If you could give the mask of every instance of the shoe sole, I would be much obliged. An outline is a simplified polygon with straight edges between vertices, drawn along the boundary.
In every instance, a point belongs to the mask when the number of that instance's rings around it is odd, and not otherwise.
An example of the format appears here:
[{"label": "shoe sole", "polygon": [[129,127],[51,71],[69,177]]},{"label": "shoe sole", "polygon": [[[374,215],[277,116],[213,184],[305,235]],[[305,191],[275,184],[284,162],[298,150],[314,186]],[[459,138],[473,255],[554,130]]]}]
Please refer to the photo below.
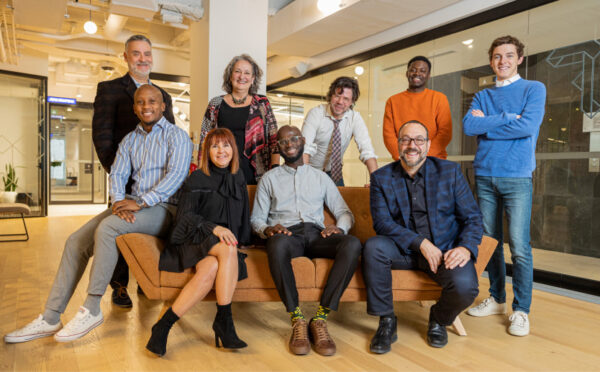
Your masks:
[{"label": "shoe sole", "polygon": [[379,354],[383,354],[387,353],[391,351],[391,345],[397,341],[398,339],[397,333],[396,335],[394,335],[390,343],[390,348],[388,349],[382,350],[384,349],[373,349],[371,345],[370,347],[370,351],[373,353]]},{"label": "shoe sole", "polygon": [[54,336],[55,341],[60,342],[67,342],[75,340],[80,338],[84,336],[94,329],[95,328],[102,324],[104,319],[102,318],[97,322],[93,324],[84,331],[81,332],[74,335],[64,336],[60,336],[56,333]]},{"label": "shoe sole", "polygon": [[509,328],[508,332],[509,334],[514,336],[521,337],[529,335],[529,331],[525,332],[527,333],[522,333],[512,332]]},{"label": "shoe sole", "polygon": [[56,329],[58,330],[46,333],[32,335],[22,336],[5,336],[4,339],[5,343],[11,344],[27,342],[33,340],[40,338],[52,336],[53,335],[61,329]]},{"label": "shoe sole", "polygon": [[468,311],[466,312],[467,314],[468,315],[476,317],[484,317],[492,315],[504,315],[506,314],[506,310],[499,312],[494,312],[483,314],[474,314]]},{"label": "shoe sole", "polygon": [[132,308],[133,305],[131,304],[119,304],[113,301],[112,303],[116,306],[122,308]]}]

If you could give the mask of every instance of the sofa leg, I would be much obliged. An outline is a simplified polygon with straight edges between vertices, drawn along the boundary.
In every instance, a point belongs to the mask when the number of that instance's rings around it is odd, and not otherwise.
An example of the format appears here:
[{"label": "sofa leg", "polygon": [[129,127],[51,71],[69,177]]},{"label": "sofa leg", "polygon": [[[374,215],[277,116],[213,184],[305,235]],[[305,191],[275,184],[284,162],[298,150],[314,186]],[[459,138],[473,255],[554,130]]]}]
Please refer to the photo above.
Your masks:
[{"label": "sofa leg", "polygon": [[166,300],[163,302],[163,306],[159,314],[159,315],[158,319],[162,318],[162,317],[167,310],[173,305],[174,301],[172,300]]},{"label": "sofa leg", "polygon": [[452,324],[456,333],[461,336],[467,336],[466,330],[465,329],[459,316],[457,316]]}]

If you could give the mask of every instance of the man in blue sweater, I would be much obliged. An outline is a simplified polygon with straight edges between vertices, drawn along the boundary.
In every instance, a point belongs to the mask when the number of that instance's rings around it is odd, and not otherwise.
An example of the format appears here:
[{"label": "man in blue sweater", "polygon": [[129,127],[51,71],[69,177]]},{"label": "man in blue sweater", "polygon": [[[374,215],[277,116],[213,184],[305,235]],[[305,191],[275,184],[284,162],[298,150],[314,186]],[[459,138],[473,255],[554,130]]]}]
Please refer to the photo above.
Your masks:
[{"label": "man in blue sweater", "polygon": [[499,243],[486,268],[489,274],[491,296],[478,305],[468,310],[468,315],[483,316],[506,313],[505,270],[502,218],[504,209],[508,222],[508,238],[513,266],[513,284],[514,298],[508,331],[511,335],[522,336],[529,334],[529,315],[532,293],[533,269],[530,239],[530,225],[532,201],[532,173],[536,166],[535,149],[540,126],[544,115],[546,90],[542,82],[523,80],[517,72],[518,65],[522,63],[524,46],[519,40],[511,36],[504,36],[494,40],[489,50],[490,64],[496,76],[496,85],[477,93],[463,121],[465,135],[477,136],[478,146],[474,162],[478,200],[483,217],[485,234],[497,239]]}]

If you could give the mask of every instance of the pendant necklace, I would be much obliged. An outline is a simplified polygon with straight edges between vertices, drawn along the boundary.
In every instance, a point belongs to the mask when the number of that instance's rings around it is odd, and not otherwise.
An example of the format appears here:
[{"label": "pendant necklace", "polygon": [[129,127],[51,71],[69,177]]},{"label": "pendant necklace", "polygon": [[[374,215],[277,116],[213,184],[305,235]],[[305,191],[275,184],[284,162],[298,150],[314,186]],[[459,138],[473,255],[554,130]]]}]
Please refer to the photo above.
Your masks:
[{"label": "pendant necklace", "polygon": [[248,95],[247,93],[243,98],[237,100],[233,94],[230,94],[232,99],[233,103],[237,105],[244,104]]}]

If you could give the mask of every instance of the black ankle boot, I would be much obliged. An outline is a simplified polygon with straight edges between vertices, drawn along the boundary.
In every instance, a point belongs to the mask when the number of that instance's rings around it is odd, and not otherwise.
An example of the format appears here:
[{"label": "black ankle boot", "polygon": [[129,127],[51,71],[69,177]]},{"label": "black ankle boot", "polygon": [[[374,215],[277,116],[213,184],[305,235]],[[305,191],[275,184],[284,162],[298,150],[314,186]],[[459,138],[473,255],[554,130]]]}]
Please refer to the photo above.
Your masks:
[{"label": "black ankle boot", "polygon": [[214,321],[212,327],[215,333],[215,341],[216,347],[220,347],[219,338],[224,348],[233,349],[238,349],[247,347],[246,343],[238,338],[233,322],[231,310],[231,304],[221,306],[217,304],[217,308],[218,310]]},{"label": "black ankle boot", "polygon": [[148,350],[158,355],[159,356],[163,356],[166,352],[166,346],[169,332],[172,326],[179,318],[172,310],[170,307],[165,313],[161,319],[152,327],[152,334],[146,346]]}]

